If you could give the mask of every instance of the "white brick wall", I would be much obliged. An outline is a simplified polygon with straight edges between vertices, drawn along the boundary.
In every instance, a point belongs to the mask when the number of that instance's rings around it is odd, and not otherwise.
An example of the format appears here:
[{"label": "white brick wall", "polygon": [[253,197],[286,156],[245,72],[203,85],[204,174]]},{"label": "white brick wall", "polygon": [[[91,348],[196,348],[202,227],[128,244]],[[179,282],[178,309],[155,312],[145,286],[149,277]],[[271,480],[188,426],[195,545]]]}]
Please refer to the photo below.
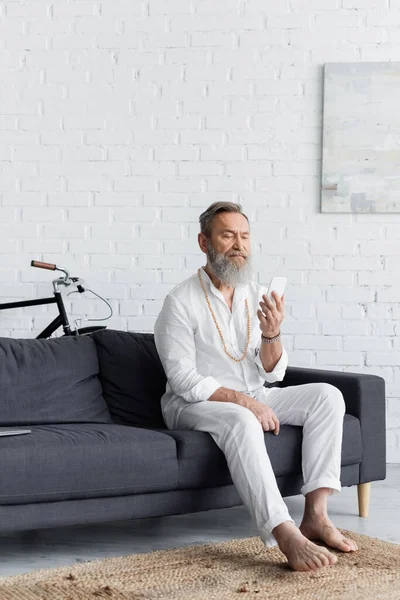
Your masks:
[{"label": "white brick wall", "polygon": [[[32,258],[58,263],[87,279],[88,285],[109,298],[115,313],[108,326],[150,332],[167,291],[205,262],[197,244],[198,216],[211,202],[220,199],[240,201],[253,223],[253,250],[259,281],[266,284],[274,273],[288,275],[285,341],[293,365],[374,373],[386,378],[388,401],[388,461],[400,463],[400,287],[398,283],[400,216],[319,214],[319,183],[321,163],[322,65],[327,62],[400,60],[400,4],[398,0],[220,0],[74,0],[64,3],[49,0],[3,1],[0,7],[0,72],[3,89],[0,98],[0,293],[1,300],[50,295],[52,274],[28,267]],[[35,307],[29,311],[15,310],[0,314],[0,335],[32,338],[49,321],[51,307]],[[102,317],[108,309],[95,300],[72,296],[67,303],[72,316],[90,313]]]}]

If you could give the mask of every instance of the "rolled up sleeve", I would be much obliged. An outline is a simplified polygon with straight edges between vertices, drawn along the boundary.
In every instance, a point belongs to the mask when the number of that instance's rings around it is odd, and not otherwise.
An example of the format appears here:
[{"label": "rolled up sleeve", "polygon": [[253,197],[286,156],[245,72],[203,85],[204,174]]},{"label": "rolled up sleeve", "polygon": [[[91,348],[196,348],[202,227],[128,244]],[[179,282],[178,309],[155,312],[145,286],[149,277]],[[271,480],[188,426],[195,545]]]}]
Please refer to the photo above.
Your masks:
[{"label": "rolled up sleeve", "polygon": [[207,400],[221,386],[216,379],[210,376],[202,376],[196,369],[196,354],[194,332],[185,307],[181,302],[171,295],[167,295],[164,301],[163,306],[154,326],[154,337],[156,348],[170,386],[173,393],[181,397],[188,402],[198,402]]},{"label": "rolled up sleeve", "polygon": [[288,356],[287,352],[283,346],[282,354],[280,358],[271,372],[266,372],[261,361],[260,354],[261,340],[260,340],[255,350],[255,356],[254,361],[262,378],[268,383],[272,383],[282,381],[285,375],[286,370],[288,365]]}]

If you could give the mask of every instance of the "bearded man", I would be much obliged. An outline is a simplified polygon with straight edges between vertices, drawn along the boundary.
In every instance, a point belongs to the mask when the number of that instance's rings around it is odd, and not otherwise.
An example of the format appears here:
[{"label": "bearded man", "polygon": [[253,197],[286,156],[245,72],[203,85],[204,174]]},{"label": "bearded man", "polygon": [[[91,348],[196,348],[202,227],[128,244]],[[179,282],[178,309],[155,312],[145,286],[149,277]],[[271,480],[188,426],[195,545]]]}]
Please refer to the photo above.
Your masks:
[{"label": "bearded man", "polygon": [[[320,540],[329,546],[345,552],[358,550],[356,543],[339,532],[328,516],[328,495],[341,491],[340,474],[342,437],[345,406],[341,392],[331,384],[314,383],[282,388],[263,385],[283,380],[288,362],[288,355],[282,344],[280,329],[284,316],[284,298],[273,293],[274,302],[269,299],[260,285],[253,281],[249,221],[239,204],[228,202],[216,202],[200,215],[199,247],[207,255],[207,265],[168,292],[155,324],[154,335],[156,347],[167,377],[166,391],[161,399],[162,414],[168,429],[188,429],[208,432],[225,455],[233,483],[252,518],[266,547],[279,546],[292,570],[309,571],[334,565],[338,558],[325,547],[312,543],[312,539]],[[305,498],[304,515],[299,529],[291,517],[278,488],[265,444],[264,431],[270,431],[278,436],[280,424],[303,426],[302,463],[304,484],[301,491]]]}]

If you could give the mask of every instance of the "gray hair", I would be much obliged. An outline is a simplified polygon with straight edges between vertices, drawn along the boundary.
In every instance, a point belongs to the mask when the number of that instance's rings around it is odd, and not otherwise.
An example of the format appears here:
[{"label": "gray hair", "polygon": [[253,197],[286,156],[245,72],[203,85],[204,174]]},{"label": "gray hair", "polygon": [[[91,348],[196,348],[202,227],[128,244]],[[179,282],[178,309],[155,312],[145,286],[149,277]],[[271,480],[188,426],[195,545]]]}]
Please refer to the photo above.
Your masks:
[{"label": "gray hair", "polygon": [[241,205],[233,202],[223,201],[219,201],[210,205],[199,217],[200,227],[201,232],[209,239],[211,238],[212,222],[215,216],[220,213],[225,212],[232,212],[241,214],[249,221],[248,217],[243,213]]}]

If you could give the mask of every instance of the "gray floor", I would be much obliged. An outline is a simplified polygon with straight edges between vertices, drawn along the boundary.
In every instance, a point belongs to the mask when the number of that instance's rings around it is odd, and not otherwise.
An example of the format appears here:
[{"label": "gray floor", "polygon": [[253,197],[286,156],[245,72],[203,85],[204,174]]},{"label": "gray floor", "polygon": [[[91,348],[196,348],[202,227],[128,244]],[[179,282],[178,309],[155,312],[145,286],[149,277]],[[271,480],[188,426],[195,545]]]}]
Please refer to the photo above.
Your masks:
[{"label": "gray floor", "polygon": [[[177,547],[206,542],[220,541],[257,535],[246,508],[242,506],[228,509],[222,509],[187,515],[143,519],[111,523],[104,525],[37,530],[16,535],[0,535],[0,577],[47,568],[51,568],[105,558]],[[341,493],[330,498],[329,503],[331,518],[337,526],[384,540],[400,544],[400,465],[388,465],[387,480],[372,484],[370,513],[367,519],[357,517],[357,487],[344,488]],[[300,524],[304,502],[302,495],[285,499],[294,520]]]}]

